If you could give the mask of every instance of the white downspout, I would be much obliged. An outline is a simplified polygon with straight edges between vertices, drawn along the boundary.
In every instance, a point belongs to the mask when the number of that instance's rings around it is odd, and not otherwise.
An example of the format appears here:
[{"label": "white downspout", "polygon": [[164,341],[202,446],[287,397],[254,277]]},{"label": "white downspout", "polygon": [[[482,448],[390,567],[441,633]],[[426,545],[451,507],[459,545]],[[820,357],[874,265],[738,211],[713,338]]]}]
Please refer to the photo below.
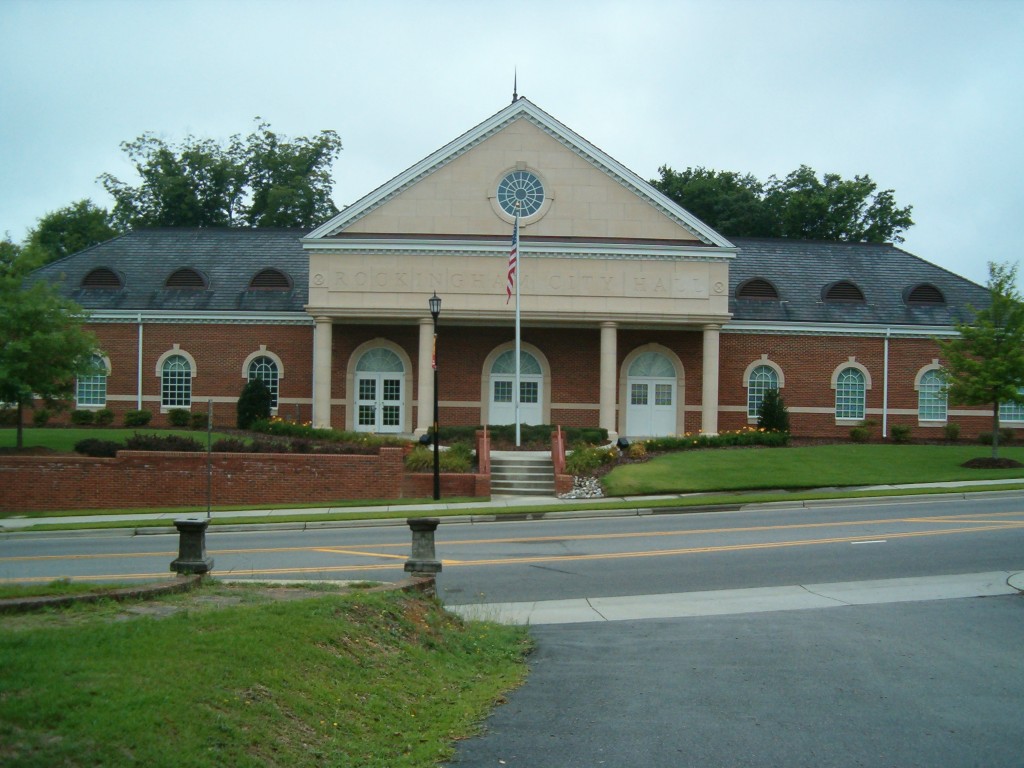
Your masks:
[{"label": "white downspout", "polygon": [[889,342],[891,329],[887,327],[884,343],[883,391],[882,418],[882,435],[883,439],[887,438],[888,400],[889,372]]},{"label": "white downspout", "polygon": [[143,404],[143,393],[142,389],[143,385],[143,327],[141,312],[138,315],[138,339],[137,362],[137,401],[136,410],[142,410]]}]

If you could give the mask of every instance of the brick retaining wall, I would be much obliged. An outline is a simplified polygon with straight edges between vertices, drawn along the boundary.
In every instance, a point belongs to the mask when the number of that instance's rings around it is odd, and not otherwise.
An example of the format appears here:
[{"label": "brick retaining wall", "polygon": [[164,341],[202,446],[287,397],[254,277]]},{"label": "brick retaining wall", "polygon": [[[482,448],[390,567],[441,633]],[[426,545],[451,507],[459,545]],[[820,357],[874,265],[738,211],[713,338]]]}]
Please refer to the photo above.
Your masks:
[{"label": "brick retaining wall", "polygon": [[[115,459],[68,456],[46,457],[0,456],[0,510],[8,512],[85,509],[111,509],[145,507],[205,506],[207,502],[207,453],[120,451]],[[405,474],[402,448],[384,447],[377,455],[275,454],[212,453],[212,504],[223,505],[324,503],[358,499],[391,499],[431,496],[433,476]],[[489,496],[489,476],[442,474],[442,491],[445,496]]]}]

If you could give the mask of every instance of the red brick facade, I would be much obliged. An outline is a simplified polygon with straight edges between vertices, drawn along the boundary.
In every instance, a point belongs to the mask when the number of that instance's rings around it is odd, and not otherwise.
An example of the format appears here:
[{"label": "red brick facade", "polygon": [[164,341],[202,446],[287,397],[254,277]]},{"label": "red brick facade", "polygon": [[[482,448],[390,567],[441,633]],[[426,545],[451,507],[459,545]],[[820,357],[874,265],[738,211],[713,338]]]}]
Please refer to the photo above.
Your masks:
[{"label": "red brick facade", "polygon": [[[886,337],[875,336],[725,332],[721,334],[719,384],[719,431],[747,427],[745,372],[764,355],[781,370],[785,382],[780,391],[789,409],[793,433],[800,437],[846,437],[852,424],[836,421],[832,374],[852,359],[866,370],[871,381],[866,393],[866,419],[910,426],[914,438],[939,438],[941,423],[919,424],[915,378],[940,355],[933,339],[895,336],[888,339],[888,383],[886,387]],[[244,384],[243,363],[262,347],[282,362],[279,415],[297,421],[310,420],[312,384],[312,327],[301,325],[168,324],[146,323],[142,330],[142,407],[154,413],[153,425],[166,425],[166,415],[160,412],[160,379],[156,373],[157,361],[176,346],[195,360],[196,369],[192,384],[192,411],[205,413],[208,399],[213,400],[215,426],[234,426],[236,400]],[[550,367],[551,423],[567,426],[598,426],[600,335],[598,329],[527,328],[522,341],[540,351]],[[440,423],[450,425],[475,425],[481,422],[481,378],[488,355],[512,338],[511,328],[441,326],[438,345]],[[617,370],[621,377],[626,357],[639,347],[655,343],[678,358],[684,376],[677,403],[684,408],[685,432],[700,430],[703,374],[701,330],[620,330],[617,334]],[[334,401],[347,400],[346,372],[357,349],[380,338],[400,347],[411,364],[407,402],[406,433],[416,424],[415,394],[418,390],[418,328],[413,325],[336,325],[333,332],[331,395]],[[107,404],[120,420],[124,411],[137,408],[138,325],[105,323],[92,325],[111,364]],[[990,429],[989,411],[950,406],[948,421],[958,423],[965,438]],[[330,414],[333,427],[346,426],[345,405],[335,403]],[[619,403],[619,430],[624,428],[624,405]]]}]

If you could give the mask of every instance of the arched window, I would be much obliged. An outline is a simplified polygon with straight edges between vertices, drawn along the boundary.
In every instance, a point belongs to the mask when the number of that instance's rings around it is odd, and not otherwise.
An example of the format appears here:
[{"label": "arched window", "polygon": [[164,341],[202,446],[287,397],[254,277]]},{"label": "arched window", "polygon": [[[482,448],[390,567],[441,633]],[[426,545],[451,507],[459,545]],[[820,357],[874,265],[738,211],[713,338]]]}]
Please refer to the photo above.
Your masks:
[{"label": "arched window", "polygon": [[[1000,403],[999,410],[999,417],[1001,422],[1024,422],[1024,404],[1015,402]],[[1017,391],[1024,395],[1024,386]]]},{"label": "arched window", "polygon": [[255,358],[249,363],[247,373],[247,381],[252,381],[259,379],[265,384],[271,395],[271,408],[278,408],[279,372],[277,362],[268,356],[262,355]]},{"label": "arched window", "polygon": [[863,419],[865,414],[865,398],[866,388],[864,374],[856,367],[847,367],[839,372],[836,379],[835,419]]},{"label": "arched window", "polygon": [[123,280],[121,276],[111,269],[104,267],[99,267],[90,271],[83,279],[81,285],[82,289],[101,289],[114,290],[123,288]]},{"label": "arched window", "polygon": [[736,294],[738,299],[766,300],[778,300],[778,293],[774,285],[770,282],[761,278],[754,278],[738,286]]},{"label": "arched window", "polygon": [[277,269],[271,268],[266,268],[255,274],[251,280],[249,286],[249,290],[290,290],[292,286],[289,276],[285,273]]},{"label": "arched window", "polygon": [[918,405],[918,418],[922,421],[947,421],[947,395],[945,391],[945,378],[940,370],[933,369],[925,371],[921,376],[918,385],[919,400]]},{"label": "arched window", "polygon": [[98,354],[93,354],[91,360],[91,368],[92,372],[86,375],[79,376],[76,383],[76,404],[78,408],[102,408],[106,406],[108,369],[105,358]]},{"label": "arched window", "polygon": [[194,269],[185,267],[175,270],[166,280],[165,287],[169,289],[185,289],[199,290],[207,288],[207,283],[203,275]]},{"label": "arched window", "polygon": [[165,359],[161,368],[161,406],[165,408],[190,408],[192,391],[191,385],[193,372],[190,363],[183,355],[174,354]]},{"label": "arched window", "polygon": [[840,281],[826,287],[824,294],[824,301],[828,303],[864,303],[865,299],[864,295],[860,288],[855,284],[849,281]]},{"label": "arched window", "polygon": [[779,386],[778,374],[775,369],[767,365],[759,365],[752,370],[749,376],[747,384],[748,391],[747,395],[748,417],[755,418],[759,416],[760,408],[766,393],[773,389],[778,390]]},{"label": "arched window", "polygon": [[936,286],[929,284],[919,284],[906,293],[905,302],[909,305],[925,305],[938,306],[946,303],[943,293]]}]

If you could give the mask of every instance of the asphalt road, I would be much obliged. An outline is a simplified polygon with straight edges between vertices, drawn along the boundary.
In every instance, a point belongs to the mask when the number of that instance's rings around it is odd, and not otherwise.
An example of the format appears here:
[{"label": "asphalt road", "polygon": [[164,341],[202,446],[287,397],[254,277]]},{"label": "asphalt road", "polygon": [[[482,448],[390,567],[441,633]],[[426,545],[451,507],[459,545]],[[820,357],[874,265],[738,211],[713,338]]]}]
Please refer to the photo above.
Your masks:
[{"label": "asphalt road", "polygon": [[[536,645],[528,681],[488,720],[484,735],[460,743],[454,766],[521,766],[560,768],[579,766],[865,766],[1024,767],[1024,664],[1020,663],[1024,623],[1024,596],[976,590],[983,598],[898,590],[892,583],[956,583],[962,575],[1024,571],[1024,496],[1001,494],[989,497],[894,500],[802,509],[755,509],[726,513],[469,525],[445,523],[437,531],[437,553],[445,562],[438,586],[441,597],[456,610],[486,610],[495,603],[574,600],[600,606],[602,600],[627,604],[699,597],[706,603],[729,603],[733,591],[767,596],[789,593],[792,585],[868,583],[872,604],[842,602],[797,611],[736,600],[726,616],[710,610],[683,618],[556,623],[531,628]],[[409,552],[410,533],[404,527],[210,533],[207,548],[216,561],[215,575],[241,578],[398,579]],[[163,577],[176,553],[175,536],[17,535],[0,538],[0,580],[48,580],[64,576],[100,580],[139,580]]]}]

